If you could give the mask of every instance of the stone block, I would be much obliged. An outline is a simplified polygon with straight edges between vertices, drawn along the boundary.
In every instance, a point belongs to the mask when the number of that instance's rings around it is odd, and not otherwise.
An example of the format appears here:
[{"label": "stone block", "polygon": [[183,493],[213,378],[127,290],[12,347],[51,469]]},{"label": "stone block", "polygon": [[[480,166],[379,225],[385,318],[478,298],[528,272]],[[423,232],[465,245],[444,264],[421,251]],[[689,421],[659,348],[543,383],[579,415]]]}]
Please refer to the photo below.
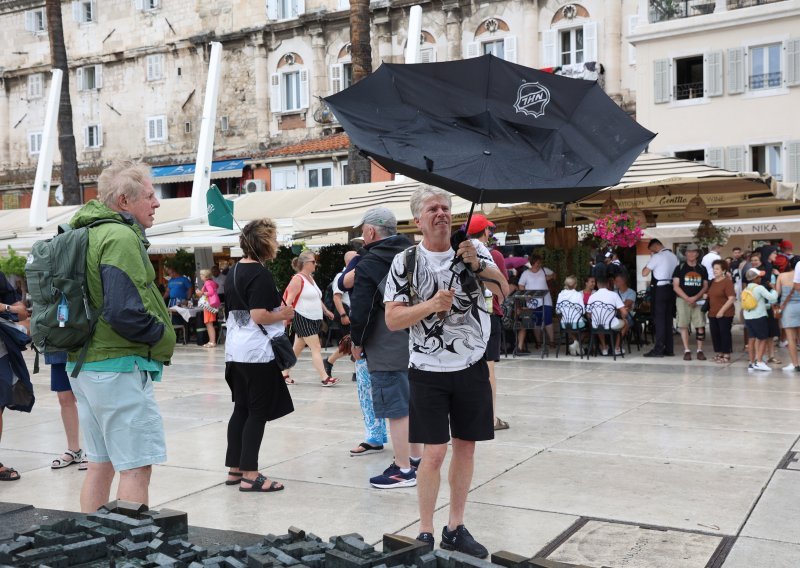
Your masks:
[{"label": "stone block", "polygon": [[459,552],[454,551],[436,550],[435,554],[438,560],[437,565],[443,568],[492,568],[493,566],[491,562],[473,557]]},{"label": "stone block", "polygon": [[204,566],[221,566],[225,559],[224,557],[217,555],[216,556],[204,559],[202,562]]},{"label": "stone block", "polygon": [[149,563],[155,567],[171,567],[179,565],[177,559],[173,558],[162,553],[154,553],[146,555],[146,559],[150,562]]},{"label": "stone block", "polygon": [[284,566],[292,566],[300,564],[299,560],[296,559],[288,555],[278,548],[273,547],[269,549],[268,553],[274,557],[278,563]]},{"label": "stone block", "polygon": [[353,536],[346,536],[335,539],[335,548],[363,558],[371,557],[375,555],[376,552],[373,546],[363,541],[363,538],[357,538]]},{"label": "stone block", "polygon": [[64,543],[65,537],[63,534],[49,530],[39,530],[34,535],[34,546],[38,547],[55,545]]},{"label": "stone block", "polygon": [[138,519],[145,512],[149,510],[148,506],[143,504],[121,500],[114,500],[100,507],[99,511],[107,511],[111,513],[116,513]]},{"label": "stone block", "polygon": [[41,528],[39,525],[33,525],[28,529],[23,531],[19,531],[14,533],[14,540],[19,540],[21,537],[34,539],[35,535]]},{"label": "stone block", "polygon": [[81,564],[107,557],[107,544],[104,538],[94,538],[81,542],[77,542],[72,544],[64,545],[63,550],[68,557],[71,564]]},{"label": "stone block", "polygon": [[90,534],[83,532],[77,532],[64,535],[64,540],[63,545],[72,544],[88,540],[93,538]]},{"label": "stone block", "polygon": [[223,567],[230,568],[247,568],[247,564],[238,559],[233,556],[226,556],[222,565]]},{"label": "stone block", "polygon": [[155,538],[155,535],[159,532],[159,528],[154,525],[147,525],[149,526],[138,527],[131,529],[127,532],[127,538],[135,542],[149,541]]},{"label": "stone block", "polygon": [[325,553],[318,553],[301,557],[300,561],[311,568],[323,568],[325,564]]},{"label": "stone block", "polygon": [[263,553],[250,551],[247,554],[247,564],[248,568],[270,568],[277,563],[273,557]]},{"label": "stone block", "polygon": [[97,526],[89,531],[93,536],[105,539],[108,544],[115,544],[124,538],[124,533],[120,531],[106,527],[104,527],[96,523],[91,523]]},{"label": "stone block", "polygon": [[435,553],[432,551],[423,555],[417,560],[416,564],[418,568],[437,568],[437,559]]},{"label": "stone block", "polygon": [[325,562],[325,568],[367,568],[374,564],[379,564],[382,562],[375,562],[374,559],[366,559],[344,551],[334,547],[334,549],[326,551]]},{"label": "stone block", "polygon": [[289,526],[288,533],[296,540],[302,540],[306,538],[306,534],[305,531],[294,526]]},{"label": "stone block", "polygon": [[98,523],[91,521],[87,519],[81,519],[74,522],[73,530],[68,531],[69,533],[82,531],[85,532],[90,532],[102,526]]},{"label": "stone block", "polygon": [[61,555],[53,557],[47,559],[46,564],[39,564],[38,568],[67,568],[70,566],[68,557],[65,555]]},{"label": "stone block", "polygon": [[64,552],[64,547],[61,545],[55,545],[53,546],[46,546],[35,548],[31,548],[15,555],[14,560],[24,565],[39,565],[51,557],[62,555]]},{"label": "stone block", "polygon": [[42,529],[50,530],[56,532],[63,534],[67,534],[75,532],[81,529],[77,528],[78,520],[75,518],[66,518],[51,524],[42,527]]},{"label": "stone block", "polygon": [[6,554],[12,556],[21,552],[29,549],[33,547],[33,539],[27,539],[23,541],[15,541],[6,543],[0,546],[0,553]]},{"label": "stone block", "polygon": [[148,542],[148,549],[150,553],[164,553],[165,546],[163,541],[157,538],[155,538]]},{"label": "stone block", "polygon": [[148,542],[141,542],[137,543],[126,538],[119,542],[115,545],[120,548],[125,556],[131,558],[144,558],[148,553]]},{"label": "stone block", "polygon": [[319,552],[318,544],[313,542],[299,541],[291,544],[282,546],[281,550],[287,554],[298,560],[304,556],[310,555]]},{"label": "stone block", "polygon": [[529,559],[523,556],[506,551],[499,551],[491,555],[491,559],[492,563],[502,566],[505,568],[522,568],[527,563]]},{"label": "stone block", "polygon": [[306,540],[309,541],[322,542],[322,538],[310,532],[306,534]]},{"label": "stone block", "polygon": [[96,522],[104,526],[117,530],[128,530],[142,526],[145,526],[153,523],[152,519],[148,518],[140,519],[133,518],[117,513],[101,511],[87,516],[88,520]]},{"label": "stone block", "polygon": [[390,566],[395,566],[401,564],[408,565],[419,564],[419,559],[424,555],[430,552],[432,548],[430,544],[419,541],[414,538],[398,535],[384,534],[382,543],[383,549],[383,554],[380,560]]},{"label": "stone block", "polygon": [[162,509],[159,511],[151,512],[147,515],[164,534],[168,538],[183,536],[188,535],[188,515],[184,512],[168,509]]}]

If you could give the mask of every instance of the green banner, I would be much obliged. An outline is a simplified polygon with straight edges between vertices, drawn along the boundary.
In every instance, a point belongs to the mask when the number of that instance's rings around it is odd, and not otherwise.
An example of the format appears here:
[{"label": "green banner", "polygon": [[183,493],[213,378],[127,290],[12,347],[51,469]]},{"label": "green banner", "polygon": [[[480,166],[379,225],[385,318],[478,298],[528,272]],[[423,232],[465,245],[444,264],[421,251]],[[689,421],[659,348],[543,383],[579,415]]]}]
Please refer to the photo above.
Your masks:
[{"label": "green banner", "polygon": [[225,199],[216,185],[212,185],[207,192],[207,209],[209,225],[222,228],[233,229],[234,221],[233,213],[234,205],[232,201]]}]

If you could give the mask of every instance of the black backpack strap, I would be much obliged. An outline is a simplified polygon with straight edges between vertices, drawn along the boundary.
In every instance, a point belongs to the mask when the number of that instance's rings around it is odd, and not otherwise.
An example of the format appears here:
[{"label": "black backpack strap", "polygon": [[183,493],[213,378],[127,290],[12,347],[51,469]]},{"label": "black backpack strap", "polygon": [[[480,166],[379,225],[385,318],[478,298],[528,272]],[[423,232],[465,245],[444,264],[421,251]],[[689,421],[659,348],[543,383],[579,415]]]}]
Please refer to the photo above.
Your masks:
[{"label": "black backpack strap", "polygon": [[409,305],[414,305],[418,297],[417,290],[415,285],[416,265],[417,244],[412,246],[404,250],[404,265],[406,272],[406,276],[409,287]]}]

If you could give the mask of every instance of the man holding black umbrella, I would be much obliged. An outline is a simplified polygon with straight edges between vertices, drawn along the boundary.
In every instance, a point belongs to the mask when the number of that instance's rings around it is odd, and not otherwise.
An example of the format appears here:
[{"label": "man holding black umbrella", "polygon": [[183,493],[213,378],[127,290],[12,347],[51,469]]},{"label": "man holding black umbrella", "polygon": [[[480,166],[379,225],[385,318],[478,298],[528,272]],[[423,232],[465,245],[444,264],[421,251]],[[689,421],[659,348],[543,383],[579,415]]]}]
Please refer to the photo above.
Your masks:
[{"label": "man holding black umbrella", "polygon": [[484,558],[488,555],[488,550],[474,539],[464,525],[464,509],[473,474],[475,442],[494,438],[492,396],[485,351],[491,328],[478,278],[495,294],[505,296],[509,289],[486,247],[469,239],[462,240],[455,251],[451,245],[451,197],[447,192],[424,184],[411,197],[411,207],[415,223],[424,237],[419,245],[397,255],[388,276],[384,295],[387,327],[391,330],[410,329],[410,442],[425,444],[417,481],[420,516],[420,533],[417,540],[434,544],[433,516],[440,483],[440,472],[452,433],[453,454],[448,477],[451,491],[449,521],[442,531],[441,547]]}]

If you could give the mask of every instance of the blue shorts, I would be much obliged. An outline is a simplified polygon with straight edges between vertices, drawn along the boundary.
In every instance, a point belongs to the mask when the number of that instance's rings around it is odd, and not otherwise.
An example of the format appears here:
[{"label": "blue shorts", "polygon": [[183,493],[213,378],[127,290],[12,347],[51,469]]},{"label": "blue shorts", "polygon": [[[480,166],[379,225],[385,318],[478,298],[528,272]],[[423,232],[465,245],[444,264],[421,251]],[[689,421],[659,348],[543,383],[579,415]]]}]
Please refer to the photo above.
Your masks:
[{"label": "blue shorts", "polygon": [[136,369],[132,372],[105,372],[82,370],[77,378],[71,378],[70,382],[78,403],[79,419],[84,435],[88,459],[92,462],[111,462],[116,472],[166,462],[166,445],[162,419],[154,397],[152,383],[147,372]]},{"label": "blue shorts", "polygon": [[56,392],[64,392],[72,390],[68,375],[66,371],[66,363],[56,363],[51,365],[50,381],[51,383],[51,391]]},{"label": "blue shorts", "polygon": [[[533,309],[532,316],[533,323],[537,327],[551,325],[553,321],[553,307],[545,305]],[[544,317],[544,324],[542,324],[542,317]]]},{"label": "blue shorts", "polygon": [[376,418],[402,418],[409,415],[409,401],[410,393],[408,375],[408,371],[378,371],[370,373],[372,391],[373,407]]},{"label": "blue shorts", "polygon": [[754,319],[745,319],[744,321],[746,330],[750,338],[761,340],[767,340],[770,336],[769,324],[767,316]]}]

